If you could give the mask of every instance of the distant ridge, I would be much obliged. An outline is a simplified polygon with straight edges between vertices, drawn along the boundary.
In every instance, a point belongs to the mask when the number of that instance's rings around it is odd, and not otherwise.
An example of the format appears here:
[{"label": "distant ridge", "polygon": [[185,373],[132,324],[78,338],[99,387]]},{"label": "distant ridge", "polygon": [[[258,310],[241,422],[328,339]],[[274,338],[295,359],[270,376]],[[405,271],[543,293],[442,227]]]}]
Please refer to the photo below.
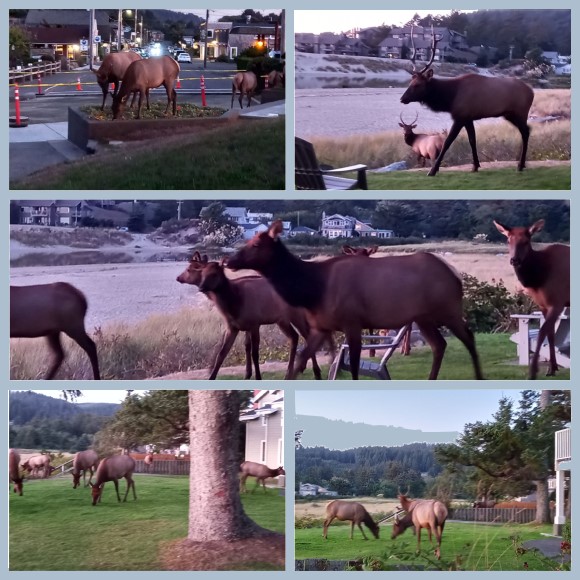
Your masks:
[{"label": "distant ridge", "polygon": [[296,429],[304,430],[301,441],[304,447],[322,446],[329,449],[342,450],[368,446],[397,446],[414,443],[450,443],[456,440],[459,435],[457,431],[445,432],[426,432],[398,427],[349,422],[341,420],[333,420],[318,416],[296,415]]}]

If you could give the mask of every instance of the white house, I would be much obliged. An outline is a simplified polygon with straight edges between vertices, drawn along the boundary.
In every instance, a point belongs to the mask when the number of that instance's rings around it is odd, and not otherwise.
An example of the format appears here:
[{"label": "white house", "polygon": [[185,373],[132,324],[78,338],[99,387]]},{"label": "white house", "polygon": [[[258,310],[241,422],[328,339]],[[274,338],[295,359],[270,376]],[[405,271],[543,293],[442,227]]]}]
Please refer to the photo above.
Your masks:
[{"label": "white house", "polygon": [[315,484],[305,483],[306,484],[300,483],[299,488],[298,495],[303,497],[308,496],[316,496],[318,495],[334,497],[338,495],[337,491],[332,491],[325,488],[321,486]]},{"label": "white house", "polygon": [[566,521],[565,512],[565,499],[566,477],[566,472],[572,470],[571,439],[571,428],[555,432],[555,454],[556,490],[556,501],[554,521],[554,534],[559,536]]},{"label": "white house", "polygon": [[261,233],[268,230],[268,226],[262,223],[253,224],[255,223],[251,223],[247,224],[241,224],[240,228],[243,228],[243,239],[248,240],[253,238],[255,234]]}]

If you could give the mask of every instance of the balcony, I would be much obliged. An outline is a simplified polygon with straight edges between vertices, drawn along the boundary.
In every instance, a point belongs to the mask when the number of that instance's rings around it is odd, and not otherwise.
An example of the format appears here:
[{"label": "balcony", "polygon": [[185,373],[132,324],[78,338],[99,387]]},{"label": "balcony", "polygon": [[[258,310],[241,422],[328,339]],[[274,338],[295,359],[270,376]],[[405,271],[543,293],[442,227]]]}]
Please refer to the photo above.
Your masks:
[{"label": "balcony", "polygon": [[572,459],[571,452],[571,430],[570,428],[558,431],[555,434],[555,459],[556,463],[564,461],[569,461]]}]

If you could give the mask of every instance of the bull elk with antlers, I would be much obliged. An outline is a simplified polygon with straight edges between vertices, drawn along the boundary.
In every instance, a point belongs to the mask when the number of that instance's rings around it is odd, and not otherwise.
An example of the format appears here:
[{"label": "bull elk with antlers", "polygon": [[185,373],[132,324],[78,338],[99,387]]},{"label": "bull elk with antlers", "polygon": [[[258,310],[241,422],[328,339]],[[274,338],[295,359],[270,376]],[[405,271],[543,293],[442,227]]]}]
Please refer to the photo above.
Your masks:
[{"label": "bull elk with antlers", "polygon": [[401,113],[399,126],[403,129],[405,143],[412,148],[413,152],[417,155],[417,160],[424,168],[428,158],[431,162],[432,166],[442,150],[445,140],[445,134],[417,134],[412,131],[417,127],[416,122],[418,118],[418,112],[414,121],[410,124],[406,124]]},{"label": "bull elk with antlers", "polygon": [[432,29],[432,40],[431,56],[427,65],[420,70],[415,67],[416,50],[413,38],[413,28],[411,28],[411,39],[413,50],[411,60],[413,64],[412,79],[407,89],[401,98],[401,103],[419,102],[435,112],[447,112],[451,114],[453,124],[438,156],[428,175],[433,177],[438,171],[445,154],[462,129],[466,129],[473,156],[473,172],[477,171],[480,166],[476,145],[474,121],[486,118],[503,117],[518,129],[522,138],[522,148],[518,166],[519,171],[524,169],[525,165],[530,129],[527,123],[528,116],[534,97],[534,92],[528,85],[518,79],[489,77],[471,73],[448,79],[433,78],[433,71],[430,67],[436,55],[436,47],[441,38],[437,38]]}]

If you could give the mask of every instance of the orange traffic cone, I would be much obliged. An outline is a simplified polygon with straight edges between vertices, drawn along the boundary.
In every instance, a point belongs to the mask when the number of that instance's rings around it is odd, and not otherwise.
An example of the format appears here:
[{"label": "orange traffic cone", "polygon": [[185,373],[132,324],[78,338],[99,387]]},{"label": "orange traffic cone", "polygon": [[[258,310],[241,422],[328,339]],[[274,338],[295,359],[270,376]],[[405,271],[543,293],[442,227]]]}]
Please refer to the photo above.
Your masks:
[{"label": "orange traffic cone", "polygon": [[77,77],[77,81],[76,88],[77,91],[81,91],[83,90],[81,86],[81,84],[80,77]]},{"label": "orange traffic cone", "polygon": [[181,89],[181,82],[179,76],[177,78],[176,85],[176,89]]}]

